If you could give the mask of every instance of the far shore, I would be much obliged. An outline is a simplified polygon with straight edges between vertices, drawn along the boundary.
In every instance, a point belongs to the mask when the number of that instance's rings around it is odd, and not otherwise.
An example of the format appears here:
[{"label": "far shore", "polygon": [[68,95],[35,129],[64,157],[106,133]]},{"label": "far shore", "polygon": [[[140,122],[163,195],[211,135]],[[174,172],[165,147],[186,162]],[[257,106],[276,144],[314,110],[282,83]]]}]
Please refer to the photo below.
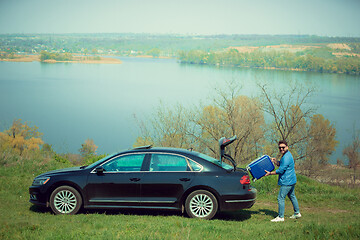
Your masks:
[{"label": "far shore", "polygon": [[[91,56],[76,56],[77,55],[73,56],[74,60],[70,61],[58,61],[53,59],[49,59],[42,62],[47,63],[74,63],[95,64],[121,64],[122,62],[121,60],[114,58],[106,57],[102,57],[101,56],[99,60],[91,59],[95,57]],[[40,55],[14,55],[14,58],[10,59],[8,58],[0,59],[0,61],[17,62],[30,62],[39,61],[40,63]],[[265,67],[253,67],[255,68],[273,70],[280,70],[301,71],[306,71],[302,69],[287,68]],[[130,57],[143,58],[154,58],[153,56],[149,55],[138,55],[136,56],[132,56]],[[159,59],[171,59],[171,57],[164,57],[160,56]],[[242,66],[242,67],[246,68],[250,68],[252,67]]]},{"label": "far shore", "polygon": [[[121,64],[122,62],[121,60],[113,58],[104,57],[100,57],[99,61],[93,58],[95,57],[91,56],[74,56],[72,61],[59,61],[51,59],[49,59],[42,62],[49,63],[74,63],[95,64]],[[40,55],[14,55],[14,58],[8,58],[0,59],[0,61],[17,62],[30,62],[39,61],[40,63]]]}]

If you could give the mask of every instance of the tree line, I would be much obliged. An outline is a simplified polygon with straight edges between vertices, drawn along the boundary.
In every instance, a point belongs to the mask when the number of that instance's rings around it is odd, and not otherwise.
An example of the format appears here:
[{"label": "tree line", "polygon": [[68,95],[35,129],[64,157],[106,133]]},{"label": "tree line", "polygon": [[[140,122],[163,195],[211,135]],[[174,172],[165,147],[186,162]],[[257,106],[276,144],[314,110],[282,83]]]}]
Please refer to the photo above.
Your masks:
[{"label": "tree line", "polygon": [[247,67],[256,68],[272,68],[288,70],[296,70],[317,72],[326,73],[343,73],[360,75],[360,57],[350,57],[326,58],[314,56],[310,54],[298,54],[287,51],[266,51],[259,49],[252,52],[240,52],[236,49],[229,49],[226,51],[209,52],[202,50],[180,51],[179,54],[179,59],[181,63],[202,64],[222,66]]},{"label": "tree line", "polygon": [[70,53],[56,53],[45,51],[41,51],[40,57],[40,61],[43,62],[47,60],[63,61],[67,61],[84,60],[101,60],[101,57],[99,56],[93,56],[79,57],[75,57]]},{"label": "tree line", "polygon": [[61,61],[72,61],[73,59],[73,55],[70,53],[54,53],[46,51],[41,51],[40,56],[40,61],[52,60]]},{"label": "tree line", "polygon": [[355,44],[356,46],[352,47],[358,54],[360,38],[340,37],[327,37],[311,35],[213,35],[191,35],[169,34],[161,34],[157,35],[151,34],[114,33],[110,34],[0,34],[0,52],[5,52],[40,53],[43,49],[49,52],[63,50],[69,53],[80,53],[85,54],[86,49],[97,49],[99,53],[123,55],[136,54],[142,55],[149,51],[156,48],[161,50],[161,56],[169,56],[174,57],[178,56],[178,51],[188,51],[196,49],[206,51],[219,51],[232,46],[261,46],[287,44],[315,44],[340,43]]},{"label": "tree line", "polygon": [[[338,143],[335,139],[336,131],[334,125],[320,114],[316,114],[313,108],[307,108],[304,104],[313,90],[299,91],[300,87],[296,86],[292,87],[290,92],[274,98],[266,85],[259,86],[262,92],[261,98],[252,98],[235,94],[234,88],[229,91],[219,91],[218,96],[214,98],[212,104],[197,107],[190,109],[180,105],[172,106],[160,105],[152,117],[148,118],[146,122],[138,121],[140,133],[133,146],[150,145],[168,147],[191,148],[196,151],[205,153],[215,158],[219,158],[219,150],[218,141],[221,137],[237,135],[239,140],[228,147],[228,154],[232,155],[238,165],[244,167],[251,161],[263,154],[278,157],[277,144],[278,139],[286,139],[297,164],[304,174],[311,176],[319,169],[327,164],[330,156]],[[42,136],[37,127],[16,118],[9,128],[0,133],[0,166],[19,164],[30,159],[38,159],[39,163],[53,160],[59,163],[64,163],[68,165],[88,165],[104,157],[96,153],[97,147],[92,139],[86,139],[79,150],[79,154],[69,153],[58,153],[53,150],[51,145],[42,141]],[[343,156],[348,159],[348,167],[353,170],[353,183],[357,180],[356,174],[360,163],[360,149],[359,132],[354,131],[353,142],[343,149]],[[265,119],[266,114],[271,117],[271,121]]]},{"label": "tree line", "polygon": [[[239,95],[237,84],[230,83],[227,89],[217,90],[217,95],[210,104],[187,108],[179,104],[174,106],[168,106],[162,103],[151,116],[145,116],[145,122],[136,118],[140,131],[139,135],[134,146],[152,145],[166,147],[190,148],[209,155],[215,158],[219,158],[219,151],[218,140],[222,137],[230,137],[236,135],[239,139],[228,147],[228,151],[234,158],[238,166],[245,166],[263,154],[278,157],[277,142],[282,139],[287,141],[297,165],[305,174],[310,176],[318,169],[327,164],[338,143],[336,139],[336,127],[322,115],[317,113],[315,108],[306,105],[307,100],[313,95],[315,89],[310,89],[294,84],[288,88],[277,93],[266,85],[259,85],[261,95],[257,97],[250,97]],[[343,155],[348,158],[350,165],[355,167],[360,163],[359,154],[359,148],[351,150],[346,150]]]},{"label": "tree line", "polygon": [[62,154],[55,152],[50,144],[43,142],[42,137],[43,133],[39,132],[37,126],[31,126],[30,122],[25,122],[20,119],[15,119],[10,127],[2,132],[0,132],[0,166],[5,166],[11,164],[19,164],[13,160],[26,161],[33,158],[41,159],[52,159],[60,163],[88,165],[104,157],[106,155],[99,155],[96,153],[98,146],[97,147],[92,139],[86,139],[79,150],[79,154],[70,153]]}]

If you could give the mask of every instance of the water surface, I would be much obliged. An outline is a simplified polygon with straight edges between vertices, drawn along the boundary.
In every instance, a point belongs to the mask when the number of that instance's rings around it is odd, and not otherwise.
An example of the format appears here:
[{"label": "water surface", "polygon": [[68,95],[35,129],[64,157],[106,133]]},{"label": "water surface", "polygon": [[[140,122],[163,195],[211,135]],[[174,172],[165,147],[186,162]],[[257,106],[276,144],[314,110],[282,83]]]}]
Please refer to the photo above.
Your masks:
[{"label": "water surface", "polygon": [[133,116],[141,119],[151,114],[161,101],[170,105],[180,103],[186,106],[198,105],[200,101],[207,103],[215,93],[214,88],[221,86],[229,79],[236,81],[242,86],[241,95],[256,96],[260,93],[256,83],[265,83],[281,92],[283,87],[293,82],[309,86],[315,86],[318,91],[309,104],[318,107],[318,113],[322,114],[337,127],[337,139],[341,142],[336,153],[332,158],[333,162],[340,158],[343,147],[351,142],[354,124],[359,130],[360,106],[360,77],[337,74],[327,74],[256,69],[221,68],[205,66],[179,64],[176,60],[162,59],[122,58],[123,64],[84,64],[68,63],[46,64],[38,62],[25,63],[9,62],[0,62],[0,130],[7,128],[11,125],[13,119],[20,118],[39,127],[39,131],[44,133],[43,140],[52,145],[56,151],[65,152],[77,152],[86,138],[92,138],[98,147],[98,153],[110,153],[131,147],[139,133]]}]

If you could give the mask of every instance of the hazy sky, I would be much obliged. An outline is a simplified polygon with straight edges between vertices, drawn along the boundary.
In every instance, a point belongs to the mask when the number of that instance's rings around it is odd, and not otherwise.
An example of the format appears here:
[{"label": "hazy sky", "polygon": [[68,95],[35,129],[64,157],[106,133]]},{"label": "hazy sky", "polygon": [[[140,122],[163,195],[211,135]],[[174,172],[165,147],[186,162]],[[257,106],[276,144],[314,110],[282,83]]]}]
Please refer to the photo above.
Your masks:
[{"label": "hazy sky", "polygon": [[0,33],[112,33],[116,32],[153,33],[211,34],[312,34],[324,36],[339,36],[360,37],[360,0],[0,0]]}]

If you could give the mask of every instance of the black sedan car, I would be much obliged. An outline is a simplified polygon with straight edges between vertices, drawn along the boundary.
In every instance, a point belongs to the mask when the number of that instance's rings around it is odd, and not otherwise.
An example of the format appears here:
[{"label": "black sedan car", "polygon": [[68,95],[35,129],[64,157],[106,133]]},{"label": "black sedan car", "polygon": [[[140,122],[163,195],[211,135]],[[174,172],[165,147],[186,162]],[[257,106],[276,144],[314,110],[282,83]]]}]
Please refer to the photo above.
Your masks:
[{"label": "black sedan car", "polygon": [[82,207],[86,209],[103,208],[113,209],[118,208],[139,208],[185,210],[188,216],[195,218],[210,219],[219,211],[225,211],[249,208],[255,203],[256,189],[251,187],[249,175],[245,169],[240,169],[208,156],[194,151],[174,148],[154,148],[148,146],[125,151],[108,156],[88,166],[70,168],[47,172],[36,177],[29,189],[31,203],[48,207],[56,214],[76,214]]}]

